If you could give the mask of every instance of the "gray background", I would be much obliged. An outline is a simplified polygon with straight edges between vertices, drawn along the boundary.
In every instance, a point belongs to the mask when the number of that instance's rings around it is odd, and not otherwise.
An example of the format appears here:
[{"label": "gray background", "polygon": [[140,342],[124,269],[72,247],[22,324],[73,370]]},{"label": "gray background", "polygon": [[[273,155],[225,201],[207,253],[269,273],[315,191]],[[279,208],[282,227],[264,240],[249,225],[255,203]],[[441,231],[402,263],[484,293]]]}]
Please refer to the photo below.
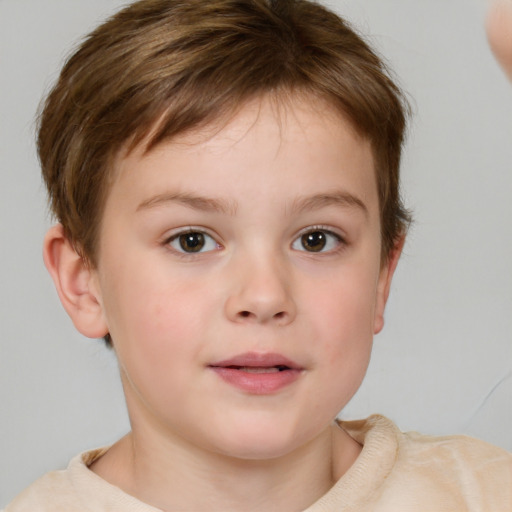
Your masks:
[{"label": "gray background", "polygon": [[[395,420],[403,430],[419,430],[426,433],[468,433],[512,450],[512,88],[500,71],[487,48],[483,26],[486,0],[330,0],[329,4],[357,25],[389,60],[413,99],[415,116],[403,165],[404,189],[407,204],[414,208],[416,219],[394,282],[384,332],[376,338],[374,354],[366,382],[341,416],[352,419],[380,411]],[[60,65],[78,39],[124,2],[113,0],[0,0],[0,226],[1,232],[0,281],[0,507],[43,472],[65,466],[70,457],[83,450],[112,442],[129,429],[114,358],[100,343],[82,338],[73,328],[62,309],[40,256],[43,235],[49,223],[34,147],[34,115],[40,98],[56,77]]]}]

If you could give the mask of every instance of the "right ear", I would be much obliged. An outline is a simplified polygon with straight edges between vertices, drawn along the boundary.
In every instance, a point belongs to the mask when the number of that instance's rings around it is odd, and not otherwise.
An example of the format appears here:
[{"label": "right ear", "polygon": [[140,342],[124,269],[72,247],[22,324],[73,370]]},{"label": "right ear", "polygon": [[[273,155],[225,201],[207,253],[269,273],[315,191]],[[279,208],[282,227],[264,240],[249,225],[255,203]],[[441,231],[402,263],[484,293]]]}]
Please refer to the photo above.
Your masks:
[{"label": "right ear", "polygon": [[101,338],[108,334],[108,328],[106,324],[101,303],[101,297],[96,274],[78,253],[67,237],[61,224],[57,224],[48,230],[44,240],[43,253],[44,262],[54,282],[58,294],[62,304],[78,331],[89,338]]}]

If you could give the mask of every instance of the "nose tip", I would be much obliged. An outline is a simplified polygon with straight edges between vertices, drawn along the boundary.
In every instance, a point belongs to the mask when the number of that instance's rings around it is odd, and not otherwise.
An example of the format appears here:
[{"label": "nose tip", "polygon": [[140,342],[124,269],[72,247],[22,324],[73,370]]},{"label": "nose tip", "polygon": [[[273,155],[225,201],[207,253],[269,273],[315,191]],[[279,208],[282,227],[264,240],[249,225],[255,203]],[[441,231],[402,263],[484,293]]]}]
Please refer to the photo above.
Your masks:
[{"label": "nose tip", "polygon": [[291,293],[289,279],[284,271],[276,269],[258,269],[254,268],[232,275],[233,286],[226,302],[226,314],[230,320],[239,323],[257,323],[264,324],[271,323],[277,325],[285,325],[294,320],[296,308]]}]

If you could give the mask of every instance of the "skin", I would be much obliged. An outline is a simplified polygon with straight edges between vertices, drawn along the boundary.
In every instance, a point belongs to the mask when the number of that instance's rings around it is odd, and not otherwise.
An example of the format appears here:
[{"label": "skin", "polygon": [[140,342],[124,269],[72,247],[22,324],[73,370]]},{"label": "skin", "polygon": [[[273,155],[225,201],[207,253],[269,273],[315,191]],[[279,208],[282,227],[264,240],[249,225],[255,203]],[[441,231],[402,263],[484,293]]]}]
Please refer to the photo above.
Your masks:
[{"label": "skin", "polygon": [[[362,448],[332,421],[354,394],[366,373],[374,334],[382,329],[384,309],[401,246],[399,242],[388,259],[382,263],[377,189],[370,143],[356,135],[351,126],[320,101],[295,99],[278,108],[265,98],[246,105],[230,122],[163,143],[146,155],[141,148],[118,159],[115,179],[106,204],[100,235],[97,268],[90,269],[75,252],[58,225],[50,230],[45,241],[45,261],[65,307],[80,332],[94,338],[110,332],[118,359],[132,430],[90,468],[98,475],[143,501],[164,510],[302,510],[322,496],[352,465]],[[209,365],[249,351],[256,354],[279,353],[300,365],[300,376],[292,383],[272,393],[258,394],[242,390],[220,378]],[[185,231],[203,232],[207,243],[199,253],[183,252],[178,236]],[[302,234],[322,232],[327,244],[317,253],[304,244]]]},{"label": "skin", "polygon": [[489,10],[486,26],[488,40],[491,48],[498,62],[512,83],[512,0],[497,0],[492,3]]}]

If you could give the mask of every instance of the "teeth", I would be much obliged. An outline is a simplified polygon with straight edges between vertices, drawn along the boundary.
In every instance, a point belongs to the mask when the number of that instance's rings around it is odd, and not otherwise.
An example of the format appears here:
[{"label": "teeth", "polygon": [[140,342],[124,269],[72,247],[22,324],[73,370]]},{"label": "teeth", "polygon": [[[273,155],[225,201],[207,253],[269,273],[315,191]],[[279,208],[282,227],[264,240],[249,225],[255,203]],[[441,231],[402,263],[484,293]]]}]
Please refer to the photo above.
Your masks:
[{"label": "teeth", "polygon": [[249,373],[256,373],[260,374],[269,373],[276,373],[280,371],[278,367],[240,367],[239,370]]}]

